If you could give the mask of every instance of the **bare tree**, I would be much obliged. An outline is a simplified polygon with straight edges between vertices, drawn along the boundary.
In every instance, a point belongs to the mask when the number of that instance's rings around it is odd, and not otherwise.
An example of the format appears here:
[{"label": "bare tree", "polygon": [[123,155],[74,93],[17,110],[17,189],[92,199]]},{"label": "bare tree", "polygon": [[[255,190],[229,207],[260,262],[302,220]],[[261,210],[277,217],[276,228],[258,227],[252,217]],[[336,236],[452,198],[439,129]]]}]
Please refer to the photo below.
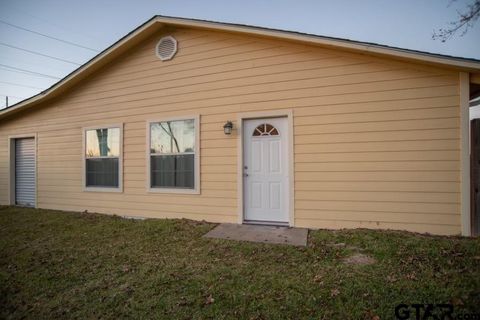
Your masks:
[{"label": "bare tree", "polygon": [[[162,123],[159,123],[160,127],[165,131],[165,133],[171,137],[171,142],[172,144],[172,140],[175,144],[176,149],[177,151],[175,152],[180,152],[178,141],[174,134],[171,125],[171,121],[167,122],[168,130],[163,127]],[[171,152],[173,152],[173,145],[171,145]]]},{"label": "bare tree", "polygon": [[[436,40],[440,40],[444,42],[452,37],[456,32],[461,31],[461,36],[465,35],[468,31],[473,26],[480,16],[480,0],[472,0],[467,6],[465,11],[457,11],[458,17],[456,21],[449,22],[449,26],[445,28],[441,28],[433,32],[432,39]],[[457,0],[453,0],[449,3],[455,2]]]}]

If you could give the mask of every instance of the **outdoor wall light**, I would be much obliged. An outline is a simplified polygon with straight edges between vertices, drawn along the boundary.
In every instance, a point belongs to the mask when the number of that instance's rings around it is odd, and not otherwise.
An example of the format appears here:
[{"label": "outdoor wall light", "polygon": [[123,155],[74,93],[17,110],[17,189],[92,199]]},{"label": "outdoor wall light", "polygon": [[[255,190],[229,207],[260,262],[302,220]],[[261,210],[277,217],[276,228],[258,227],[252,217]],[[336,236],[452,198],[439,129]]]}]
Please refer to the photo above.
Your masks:
[{"label": "outdoor wall light", "polygon": [[231,121],[227,121],[223,127],[224,129],[224,134],[226,135],[230,135],[232,131],[233,127],[233,123]]}]

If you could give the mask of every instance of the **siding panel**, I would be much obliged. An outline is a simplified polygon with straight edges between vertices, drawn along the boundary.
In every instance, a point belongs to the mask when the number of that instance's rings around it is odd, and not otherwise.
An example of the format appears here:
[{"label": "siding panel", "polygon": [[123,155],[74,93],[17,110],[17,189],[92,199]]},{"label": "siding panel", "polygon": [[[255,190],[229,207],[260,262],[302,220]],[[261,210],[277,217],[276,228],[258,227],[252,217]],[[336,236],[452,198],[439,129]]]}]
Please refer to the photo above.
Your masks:
[{"label": "siding panel", "polygon": [[[163,63],[154,56],[153,49],[161,34],[154,36],[95,73],[68,93],[11,120],[0,123],[0,204],[8,204],[8,135],[37,133],[38,207],[147,217],[204,219],[216,222],[237,222],[237,132],[228,137],[223,134],[222,126],[228,120],[236,121],[238,112],[290,109],[294,114],[295,225],[302,227],[335,228],[358,227],[404,229],[412,231],[451,234],[460,233],[459,188],[459,113],[458,74],[452,71],[287,42],[220,32],[180,29],[173,32],[179,43],[179,51],[173,60]],[[201,115],[201,195],[179,195],[150,193],[146,191],[145,149],[146,121],[165,117],[197,114]],[[124,122],[124,193],[106,193],[84,192],[82,186],[82,127]]]}]

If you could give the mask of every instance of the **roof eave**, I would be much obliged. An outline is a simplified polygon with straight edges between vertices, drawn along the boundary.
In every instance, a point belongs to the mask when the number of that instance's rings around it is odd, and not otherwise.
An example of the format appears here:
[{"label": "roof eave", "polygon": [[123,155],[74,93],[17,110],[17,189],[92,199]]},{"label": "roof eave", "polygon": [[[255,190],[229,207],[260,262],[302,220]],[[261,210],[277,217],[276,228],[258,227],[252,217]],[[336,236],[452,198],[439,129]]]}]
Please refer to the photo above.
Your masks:
[{"label": "roof eave", "polygon": [[[10,116],[29,107],[33,107],[39,103],[55,97],[62,92],[68,87],[73,85],[72,80],[82,78],[87,76],[110,61],[114,58],[112,55],[114,51],[116,57],[125,51],[120,48],[128,49],[132,45],[131,41],[135,38],[138,42],[163,26],[159,24],[158,17],[154,17],[129,33],[84,64],[82,65],[47,89],[34,96],[24,100],[10,107],[0,110],[0,119]],[[136,38],[141,34],[145,35],[142,39]],[[106,59],[108,57],[111,59]]]},{"label": "roof eave", "polygon": [[469,61],[464,59],[449,58],[427,53],[415,52],[404,49],[385,47],[379,45],[362,43],[353,41],[272,29],[199,20],[160,16],[155,16],[122,38],[52,86],[41,93],[0,111],[0,119],[7,117],[58,95],[65,89],[74,84],[73,80],[85,77],[104,65],[123,52],[122,48],[127,49],[131,46],[133,41],[137,43],[165,25],[216,30],[270,37],[337,48],[376,55],[395,57],[400,59],[446,67],[468,72],[480,72],[480,62]]},{"label": "roof eave", "polygon": [[206,29],[219,30],[240,33],[246,33],[261,36],[265,36],[290,40],[313,44],[364,52],[373,54],[377,54],[404,59],[415,60],[415,61],[439,65],[446,67],[452,67],[471,72],[480,72],[480,62],[475,62],[460,58],[448,57],[429,53],[415,52],[411,50],[384,46],[376,44],[368,44],[356,41],[301,33],[282,30],[278,30],[252,26],[190,19],[171,17],[157,16],[158,21],[172,25],[187,27],[194,27]]}]

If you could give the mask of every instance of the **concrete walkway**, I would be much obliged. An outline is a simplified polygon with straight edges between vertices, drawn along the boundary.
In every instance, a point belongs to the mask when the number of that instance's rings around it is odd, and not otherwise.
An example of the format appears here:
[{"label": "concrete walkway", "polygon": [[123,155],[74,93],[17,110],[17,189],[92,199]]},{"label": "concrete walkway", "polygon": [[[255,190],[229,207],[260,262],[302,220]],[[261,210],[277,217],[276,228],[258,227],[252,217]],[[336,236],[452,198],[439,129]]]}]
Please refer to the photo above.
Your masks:
[{"label": "concrete walkway", "polygon": [[307,246],[308,229],[298,228],[267,226],[259,225],[221,224],[216,227],[203,236],[209,238],[227,239],[232,240],[268,243],[277,244],[285,244],[297,246]]}]

